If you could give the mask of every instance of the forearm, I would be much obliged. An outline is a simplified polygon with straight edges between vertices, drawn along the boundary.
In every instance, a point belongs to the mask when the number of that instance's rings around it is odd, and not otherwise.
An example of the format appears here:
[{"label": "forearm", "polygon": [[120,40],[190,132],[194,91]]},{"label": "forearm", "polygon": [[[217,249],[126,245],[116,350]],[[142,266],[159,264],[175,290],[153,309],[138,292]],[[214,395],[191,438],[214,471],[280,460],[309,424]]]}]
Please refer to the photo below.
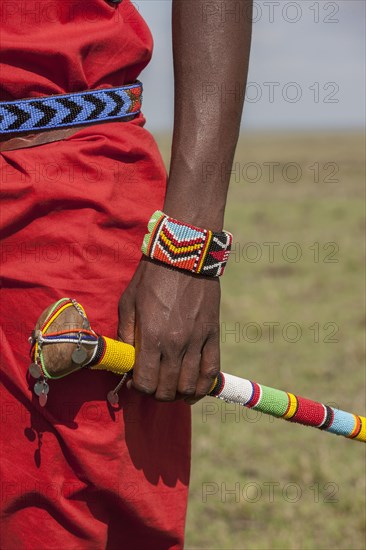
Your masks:
[{"label": "forearm", "polygon": [[[164,209],[167,214],[185,222],[217,231],[222,229],[229,175],[239,131],[250,48],[250,14],[239,23],[235,17],[219,12],[218,19],[207,13],[207,9],[222,5],[220,0],[173,0],[173,38],[175,73],[175,119],[170,176]],[[220,297],[220,286],[217,278],[193,277],[178,269],[165,269],[157,262],[140,262],[132,281],[120,300],[119,338],[137,348],[132,385],[139,391],[154,395],[157,400],[170,401],[180,397],[199,399],[208,393],[220,369],[219,335],[218,326]],[[224,10],[234,9],[239,5],[244,9],[250,6],[251,0],[224,0]],[[240,94],[224,94],[238,85]],[[204,174],[207,166],[211,167],[211,175]]]},{"label": "forearm", "polygon": [[[240,126],[248,67],[251,37],[251,0],[230,0],[210,2],[206,0],[173,0],[173,43],[175,86],[175,114],[171,165],[167,192],[164,209],[167,214],[183,221],[215,230],[222,229],[223,219],[231,168]],[[234,13],[240,3],[240,20]]]}]

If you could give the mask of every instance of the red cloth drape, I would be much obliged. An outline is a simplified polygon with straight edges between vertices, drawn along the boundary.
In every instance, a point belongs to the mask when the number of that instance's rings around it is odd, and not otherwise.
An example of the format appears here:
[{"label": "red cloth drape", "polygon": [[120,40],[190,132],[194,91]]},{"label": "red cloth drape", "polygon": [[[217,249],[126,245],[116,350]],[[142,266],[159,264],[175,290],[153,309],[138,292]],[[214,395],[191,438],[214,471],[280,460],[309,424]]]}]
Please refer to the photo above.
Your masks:
[{"label": "red cloth drape", "polygon": [[[41,311],[57,299],[66,296],[74,297],[83,304],[96,331],[116,337],[118,300],[133,274],[140,257],[140,246],[150,214],[162,206],[166,180],[165,170],[154,140],[144,128],[144,117],[140,116],[132,122],[113,122],[84,128],[65,140],[1,154],[1,227],[2,235],[1,348],[2,414],[1,425],[2,475],[1,498],[2,518],[1,549],[166,549],[182,547],[189,469],[190,439],[190,410],[184,403],[160,404],[149,398],[122,389],[120,397],[121,409],[113,413],[106,401],[106,394],[119,381],[110,373],[82,371],[59,381],[51,381],[47,407],[41,410],[32,391],[33,383],[26,375],[29,360],[27,339]],[[1,100],[5,100],[117,86],[134,81],[151,57],[152,40],[147,26],[130,0],[115,6],[102,0],[55,0],[43,2],[29,0],[25,2],[3,2],[1,6]]]}]

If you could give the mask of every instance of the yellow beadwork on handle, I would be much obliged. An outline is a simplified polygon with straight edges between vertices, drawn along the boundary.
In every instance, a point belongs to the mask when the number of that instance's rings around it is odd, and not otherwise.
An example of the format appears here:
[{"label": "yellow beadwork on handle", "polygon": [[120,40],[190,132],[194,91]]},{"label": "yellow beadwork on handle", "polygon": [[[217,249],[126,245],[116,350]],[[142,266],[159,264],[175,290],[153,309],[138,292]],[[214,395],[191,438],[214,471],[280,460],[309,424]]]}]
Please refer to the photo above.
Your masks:
[{"label": "yellow beadwork on handle", "polygon": [[353,439],[358,440],[359,440],[363,442],[366,442],[366,417],[359,416],[360,419],[362,424],[361,429],[358,435]]},{"label": "yellow beadwork on handle", "polygon": [[133,367],[135,359],[135,351],[134,347],[128,344],[105,337],[103,337],[105,342],[105,351],[100,361],[95,365],[91,367],[91,370],[107,370],[117,374],[123,374],[129,372]]}]

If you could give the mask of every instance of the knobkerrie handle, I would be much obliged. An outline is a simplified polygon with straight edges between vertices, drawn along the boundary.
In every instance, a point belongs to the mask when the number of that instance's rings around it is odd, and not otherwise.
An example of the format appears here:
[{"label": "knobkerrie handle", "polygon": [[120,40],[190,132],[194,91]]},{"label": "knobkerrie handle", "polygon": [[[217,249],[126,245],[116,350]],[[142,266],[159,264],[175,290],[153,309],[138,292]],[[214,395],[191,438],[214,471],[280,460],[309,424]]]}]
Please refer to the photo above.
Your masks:
[{"label": "knobkerrie handle", "polygon": [[[209,395],[231,403],[236,403],[246,407],[255,409],[263,413],[307,426],[310,426],[355,440],[366,442],[366,418],[343,411],[287,392],[262,385],[252,381],[221,372],[215,382]],[[110,371],[120,375],[130,371],[133,367],[135,356],[134,348],[128,344],[104,337],[105,345],[105,352],[99,363],[90,368],[95,369],[101,369]]]}]

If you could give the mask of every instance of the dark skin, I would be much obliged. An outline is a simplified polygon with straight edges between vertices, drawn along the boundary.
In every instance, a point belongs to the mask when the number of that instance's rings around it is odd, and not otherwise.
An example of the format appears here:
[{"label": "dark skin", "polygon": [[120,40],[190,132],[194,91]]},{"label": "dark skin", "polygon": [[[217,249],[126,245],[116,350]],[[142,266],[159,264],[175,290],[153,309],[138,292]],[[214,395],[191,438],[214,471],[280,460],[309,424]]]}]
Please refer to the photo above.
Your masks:
[{"label": "dark skin", "polygon": [[[208,1],[204,0],[173,0],[173,44],[175,87],[175,113],[171,165],[163,212],[185,223],[217,231],[222,230],[229,179],[240,126],[248,67],[251,38],[251,0]],[[119,339],[136,346],[136,358],[132,382],[128,384],[140,392],[152,395],[159,401],[172,401],[183,397],[189,403],[194,403],[208,393],[220,369],[219,323],[220,285],[218,278],[211,279],[184,272],[143,258],[120,301],[119,308]]]}]

